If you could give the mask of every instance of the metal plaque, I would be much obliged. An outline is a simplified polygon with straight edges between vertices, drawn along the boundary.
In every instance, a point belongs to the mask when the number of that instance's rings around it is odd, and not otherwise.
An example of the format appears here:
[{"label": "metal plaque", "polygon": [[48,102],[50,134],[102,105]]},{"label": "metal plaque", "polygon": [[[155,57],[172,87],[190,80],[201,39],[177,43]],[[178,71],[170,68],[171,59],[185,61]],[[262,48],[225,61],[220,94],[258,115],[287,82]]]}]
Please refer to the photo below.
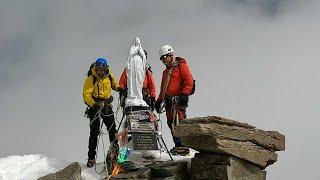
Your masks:
[{"label": "metal plaque", "polygon": [[136,134],[132,134],[134,150],[158,150],[157,138],[155,134],[144,134],[138,133]]}]

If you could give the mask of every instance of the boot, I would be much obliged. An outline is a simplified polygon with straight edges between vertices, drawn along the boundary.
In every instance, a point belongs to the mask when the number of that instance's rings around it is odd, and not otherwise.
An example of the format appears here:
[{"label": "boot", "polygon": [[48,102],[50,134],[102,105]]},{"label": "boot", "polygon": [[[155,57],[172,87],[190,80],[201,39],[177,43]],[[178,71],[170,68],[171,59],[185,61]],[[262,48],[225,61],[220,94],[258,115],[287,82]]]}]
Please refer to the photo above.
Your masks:
[{"label": "boot", "polygon": [[95,160],[94,159],[92,160],[88,159],[87,164],[88,169],[89,168],[93,167],[94,163],[95,165]]}]

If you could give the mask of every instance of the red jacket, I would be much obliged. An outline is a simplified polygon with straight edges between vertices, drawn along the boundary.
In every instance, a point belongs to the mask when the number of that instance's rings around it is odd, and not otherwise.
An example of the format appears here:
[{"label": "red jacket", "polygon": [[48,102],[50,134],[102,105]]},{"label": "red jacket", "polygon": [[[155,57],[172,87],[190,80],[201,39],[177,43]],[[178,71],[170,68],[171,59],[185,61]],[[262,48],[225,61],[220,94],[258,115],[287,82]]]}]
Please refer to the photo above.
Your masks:
[{"label": "red jacket", "polygon": [[[188,95],[191,93],[193,85],[193,77],[187,64],[185,59],[179,57],[175,57],[177,61],[180,61],[178,65],[175,67],[173,69],[165,95],[168,96],[176,96],[183,93],[184,94]],[[166,68],[163,72],[160,93],[158,99],[158,100],[162,100],[163,88],[165,82],[169,71],[170,67],[166,67]]]},{"label": "red jacket", "polygon": [[[149,69],[146,71],[146,75],[143,84],[143,91],[147,89],[151,90],[150,91],[150,96],[155,98],[156,94],[156,87],[155,83],[154,78],[151,71]],[[119,85],[122,89],[126,89],[127,87],[127,81],[126,68],[125,68],[122,73],[120,78]],[[143,92],[143,95],[145,95],[145,92]]]}]

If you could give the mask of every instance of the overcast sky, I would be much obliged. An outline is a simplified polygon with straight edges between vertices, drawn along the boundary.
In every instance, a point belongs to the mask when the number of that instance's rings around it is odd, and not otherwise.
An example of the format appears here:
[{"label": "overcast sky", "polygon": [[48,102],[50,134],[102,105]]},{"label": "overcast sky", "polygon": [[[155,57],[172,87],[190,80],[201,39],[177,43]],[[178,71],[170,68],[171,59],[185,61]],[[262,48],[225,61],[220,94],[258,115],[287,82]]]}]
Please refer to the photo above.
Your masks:
[{"label": "overcast sky", "polygon": [[[164,67],[159,60],[158,51],[161,45],[168,44],[172,45],[177,55],[186,58],[197,81],[196,94],[191,97],[188,112],[189,117],[212,115],[223,116],[251,124],[261,129],[278,131],[286,136],[286,151],[279,153],[278,162],[267,168],[269,180],[298,179],[319,179],[318,166],[320,159],[319,129],[320,83],[320,35],[320,3],[316,0],[301,1],[297,0],[211,0],[193,1],[189,0],[173,1],[169,0],[157,1],[128,0],[113,2],[102,0],[97,1],[75,0],[71,1],[57,0],[31,0],[27,1],[9,0],[0,0],[0,120],[0,158],[10,155],[17,155],[41,153],[51,157],[71,161],[86,162],[89,131],[88,120],[82,116],[85,108],[81,94],[86,71],[91,63],[98,57],[103,56],[109,59],[109,64],[118,79],[125,65],[130,45],[136,36],[141,38],[142,45],[149,53],[148,61],[152,65],[159,91],[160,78]],[[173,145],[167,127],[165,131],[169,147]]]}]

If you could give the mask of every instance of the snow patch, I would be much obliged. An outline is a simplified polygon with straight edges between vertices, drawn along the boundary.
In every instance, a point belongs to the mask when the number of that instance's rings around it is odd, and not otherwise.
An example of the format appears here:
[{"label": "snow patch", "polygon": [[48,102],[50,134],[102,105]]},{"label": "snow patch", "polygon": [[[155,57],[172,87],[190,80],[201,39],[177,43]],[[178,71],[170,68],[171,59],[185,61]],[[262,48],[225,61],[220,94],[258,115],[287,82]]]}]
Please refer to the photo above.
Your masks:
[{"label": "snow patch", "polygon": [[33,155],[13,156],[9,156],[5,158],[0,159],[0,179],[3,180],[12,180],[33,179],[37,179],[37,178],[48,174],[57,171],[57,168],[53,167],[52,168],[49,164],[48,158],[37,154],[38,155]]},{"label": "snow patch", "polygon": [[[9,156],[5,158],[0,158],[0,180],[34,180],[51,173],[54,173],[68,166],[72,162],[63,161],[52,158],[48,158],[42,155],[36,154],[34,155],[26,155],[18,156],[20,155]],[[84,180],[96,180],[103,179],[103,175],[98,175],[94,172],[94,168],[88,169],[85,165],[81,165],[82,171],[81,175]]]}]

